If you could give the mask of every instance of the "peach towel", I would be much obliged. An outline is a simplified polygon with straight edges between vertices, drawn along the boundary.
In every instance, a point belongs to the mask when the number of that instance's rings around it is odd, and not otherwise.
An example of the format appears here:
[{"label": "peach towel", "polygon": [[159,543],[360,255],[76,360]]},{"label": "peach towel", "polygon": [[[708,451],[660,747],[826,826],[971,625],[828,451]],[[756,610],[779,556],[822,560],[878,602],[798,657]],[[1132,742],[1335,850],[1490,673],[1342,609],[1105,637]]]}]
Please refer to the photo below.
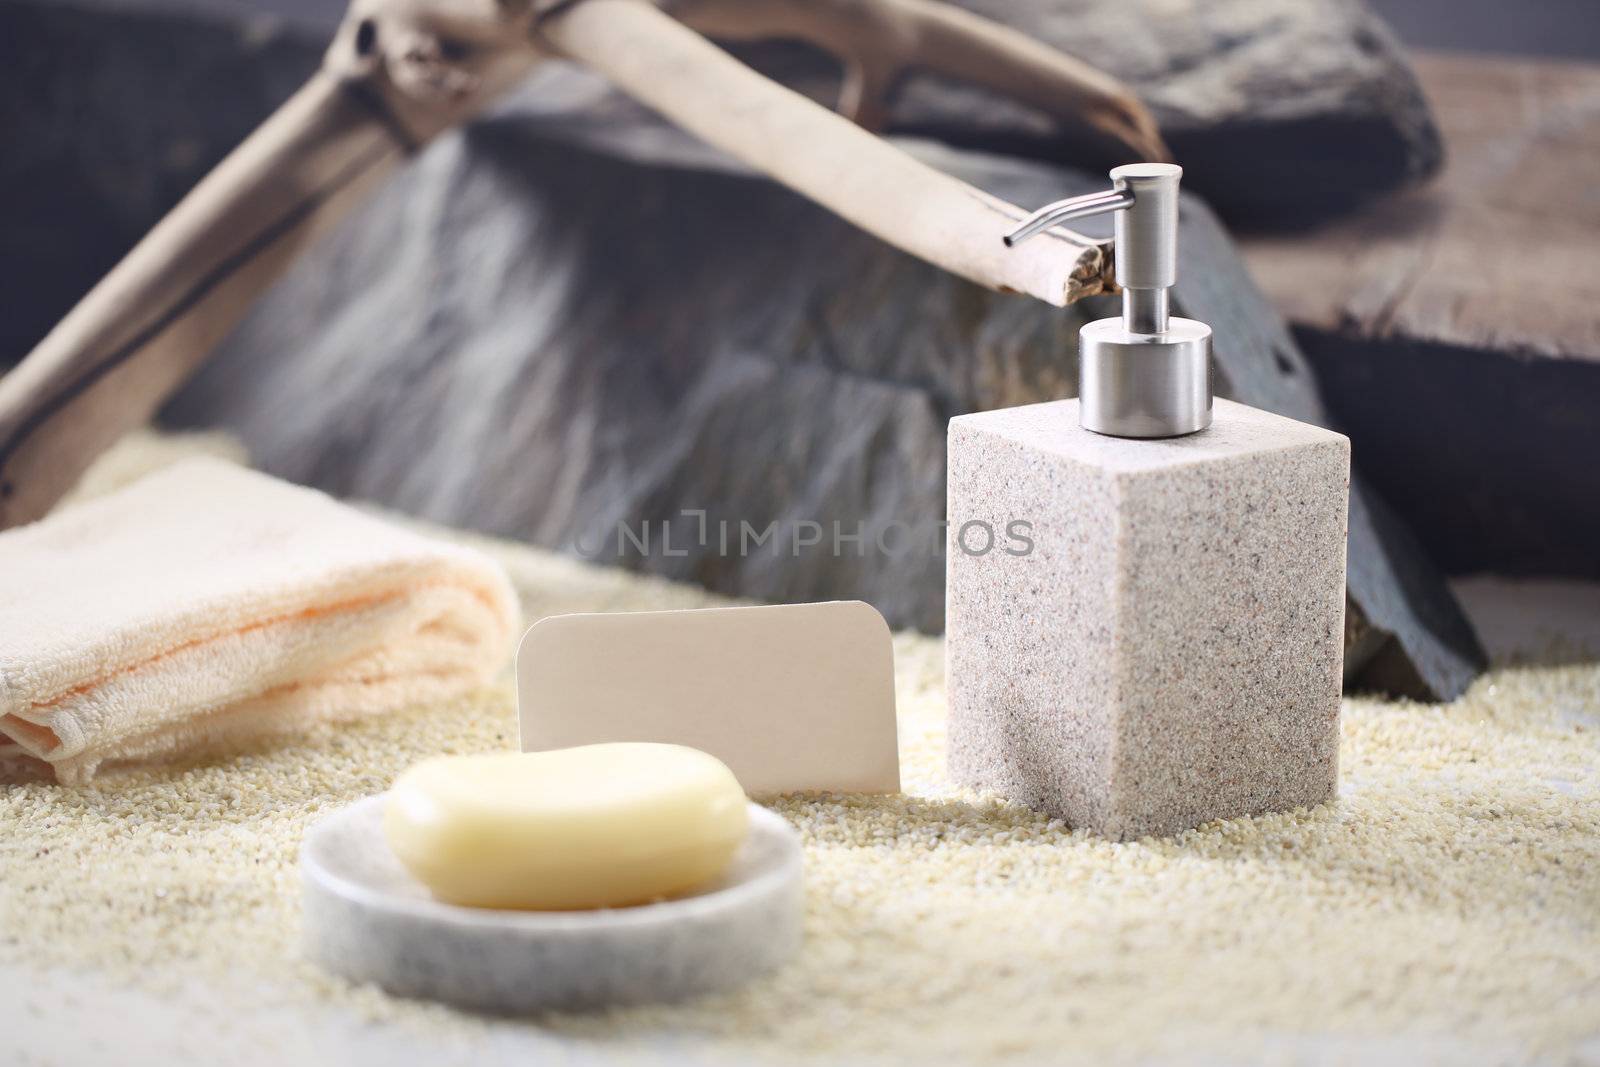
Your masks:
[{"label": "peach towel", "polygon": [[48,762],[61,782],[85,781],[103,763],[153,757],[360,716],[459,694],[487,682],[508,659],[519,622],[518,603],[501,568],[479,552],[424,537],[354,510],[320,494],[218,460],[194,459],[167,468],[115,493],[64,509],[37,523],[0,534],[0,758],[31,757]]}]

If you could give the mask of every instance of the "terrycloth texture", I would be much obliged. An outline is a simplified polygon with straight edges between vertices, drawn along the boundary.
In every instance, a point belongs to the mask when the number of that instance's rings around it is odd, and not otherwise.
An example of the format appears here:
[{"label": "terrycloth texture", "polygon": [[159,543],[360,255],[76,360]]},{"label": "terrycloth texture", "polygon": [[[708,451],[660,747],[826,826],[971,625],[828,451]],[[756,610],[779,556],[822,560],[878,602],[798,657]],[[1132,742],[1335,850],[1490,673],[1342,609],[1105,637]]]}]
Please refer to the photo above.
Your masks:
[{"label": "terrycloth texture", "polygon": [[147,758],[447,698],[485,683],[506,661],[519,619],[515,597],[499,565],[473,550],[428,539],[344,506],[323,495],[214,459],[194,459],[0,537],[0,757],[24,755],[46,761],[62,781],[83,781],[105,762]]}]

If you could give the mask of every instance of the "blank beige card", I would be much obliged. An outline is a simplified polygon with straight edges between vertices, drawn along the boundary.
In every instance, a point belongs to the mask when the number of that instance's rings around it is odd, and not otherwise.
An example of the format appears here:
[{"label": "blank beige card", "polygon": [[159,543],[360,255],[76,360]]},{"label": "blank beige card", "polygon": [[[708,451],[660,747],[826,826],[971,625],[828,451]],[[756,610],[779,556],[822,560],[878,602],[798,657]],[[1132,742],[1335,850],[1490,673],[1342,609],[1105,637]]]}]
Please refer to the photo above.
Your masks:
[{"label": "blank beige card", "polygon": [[538,751],[601,742],[648,741],[684,744],[713,754],[728,765],[751,796],[808,791],[896,793],[899,779],[891,635],[883,617],[866,602],[845,602],[632,613],[563,615],[543,619],[526,633],[516,658],[522,751]]}]

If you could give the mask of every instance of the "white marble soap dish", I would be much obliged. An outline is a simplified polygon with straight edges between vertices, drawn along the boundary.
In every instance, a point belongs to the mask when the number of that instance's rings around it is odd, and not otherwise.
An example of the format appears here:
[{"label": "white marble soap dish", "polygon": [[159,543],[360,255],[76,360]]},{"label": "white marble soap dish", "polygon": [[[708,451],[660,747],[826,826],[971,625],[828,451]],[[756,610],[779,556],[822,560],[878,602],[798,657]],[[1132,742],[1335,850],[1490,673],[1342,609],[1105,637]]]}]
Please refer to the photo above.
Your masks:
[{"label": "white marble soap dish", "polygon": [[365,799],[318,822],[307,834],[300,855],[306,952],[319,965],[350,980],[373,983],[396,995],[433,999],[481,1011],[510,1014],[675,1000],[732,988],[784,963],[800,944],[803,906],[801,850],[797,834],[782,817],[751,803],[749,835],[722,879],[694,895],[635,907],[567,912],[498,911],[437,902],[402,866],[388,846],[382,827],[384,795]]}]

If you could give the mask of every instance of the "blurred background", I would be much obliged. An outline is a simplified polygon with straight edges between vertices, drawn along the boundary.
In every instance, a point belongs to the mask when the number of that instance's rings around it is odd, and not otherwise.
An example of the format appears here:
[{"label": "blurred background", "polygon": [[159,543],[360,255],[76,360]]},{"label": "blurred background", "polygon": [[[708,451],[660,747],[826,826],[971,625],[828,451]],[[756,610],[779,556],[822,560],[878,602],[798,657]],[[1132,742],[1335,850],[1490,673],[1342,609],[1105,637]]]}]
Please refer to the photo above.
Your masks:
[{"label": "blurred background", "polygon": [[[553,63],[489,116],[434,143],[285,278],[161,415],[168,427],[225,427],[271,472],[430,519],[553,546],[614,545],[617,524],[664,523],[683,556],[621,544],[601,560],[772,600],[869,598],[897,625],[941,629],[943,563],[934,552],[731,556],[693,541],[697,522],[841,524],[847,532],[936,523],[943,511],[944,423],[958,413],[1075,394],[1075,331],[1115,305],[1094,299],[1065,312],[978,289],[898,253],[680,134],[583,72]],[[1352,604],[1433,694],[1455,687],[1425,650],[1434,643],[1471,662],[1473,643],[1442,574],[1600,579],[1600,15],[1591,0],[1208,0],[962,0],[966,5],[1113,72],[1151,104],[1187,176],[1179,308],[1216,328],[1221,393],[1348,432],[1359,477],[1352,523]],[[312,0],[0,0],[0,367],[17,361],[172,204],[310,74],[342,9]],[[961,85],[915,76],[895,96],[888,131],[919,156],[1027,207],[1104,184],[1104,147],[1019,105]],[[821,99],[832,99],[837,64],[797,44],[741,46],[741,58]]]},{"label": "blurred background", "polygon": [[[1532,0],[1514,5],[1495,0],[1371,0],[1368,6],[1388,21],[1408,48],[1457,50],[1487,53],[1590,59],[1600,57],[1600,20],[1589,0]],[[342,5],[314,0],[155,0],[102,0],[105,5],[147,10],[153,6],[227,16],[266,14],[310,30],[331,30],[343,13]]]}]

